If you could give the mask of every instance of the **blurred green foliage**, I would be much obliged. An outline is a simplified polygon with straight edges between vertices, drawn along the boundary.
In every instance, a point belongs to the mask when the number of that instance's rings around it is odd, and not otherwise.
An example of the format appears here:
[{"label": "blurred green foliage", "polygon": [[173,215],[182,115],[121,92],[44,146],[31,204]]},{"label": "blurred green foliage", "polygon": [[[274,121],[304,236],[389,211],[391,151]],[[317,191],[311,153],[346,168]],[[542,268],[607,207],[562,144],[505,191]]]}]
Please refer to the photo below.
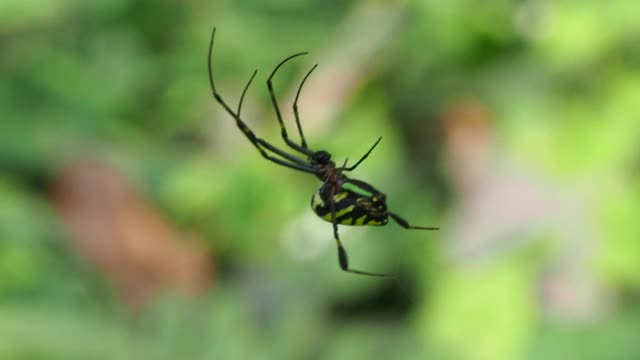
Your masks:
[{"label": "blurred green foliage", "polygon": [[[626,359],[638,357],[640,261],[640,18],[633,0],[607,1],[358,1],[260,0],[174,2],[165,0],[35,1],[1,0],[0,9],[0,359],[374,359],[459,358],[482,359]],[[332,244],[317,258],[302,261],[287,255],[281,237],[285,228],[305,221],[310,196],[320,184],[311,177],[265,163],[213,101],[206,76],[206,53],[211,26],[219,28],[214,60],[219,89],[232,104],[253,67],[262,75],[247,97],[247,123],[264,138],[280,144],[277,126],[269,110],[264,77],[284,55],[311,49],[310,62],[321,49],[340,49],[339,28],[365,32],[369,29],[348,28],[351,14],[373,3],[401,16],[387,41],[365,65],[374,68],[326,132],[306,134],[311,146],[330,150],[340,160],[363,153],[379,135],[385,136],[381,145],[357,173],[388,193],[390,206],[413,221],[430,225],[443,224],[455,202],[442,158],[444,139],[438,117],[457,97],[476,96],[494,111],[499,144],[513,160],[585,194],[602,241],[598,250],[597,270],[619,302],[605,319],[577,327],[546,320],[538,314],[530,287],[536,268],[516,251],[481,274],[450,271],[444,263],[437,235],[407,232],[396,227],[345,230],[342,235],[357,268],[402,273],[398,286],[374,279],[347,276],[338,270]],[[50,187],[63,165],[84,153],[107,160],[123,171],[171,223],[198,236],[212,253],[219,270],[210,295],[189,300],[169,293],[159,297],[151,307],[134,316],[125,309],[107,280],[72,250],[51,201]],[[303,66],[291,65],[276,82],[279,89],[295,88]],[[326,227],[321,235],[331,242],[331,226],[314,219]]]}]

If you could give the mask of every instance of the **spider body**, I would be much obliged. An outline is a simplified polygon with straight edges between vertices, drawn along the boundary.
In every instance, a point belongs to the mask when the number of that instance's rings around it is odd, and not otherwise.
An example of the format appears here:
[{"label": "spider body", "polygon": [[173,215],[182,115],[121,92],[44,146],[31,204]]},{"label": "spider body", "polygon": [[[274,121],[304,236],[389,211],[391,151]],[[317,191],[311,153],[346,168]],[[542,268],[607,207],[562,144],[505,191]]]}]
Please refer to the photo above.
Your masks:
[{"label": "spider body", "polygon": [[362,181],[345,178],[334,185],[333,196],[331,190],[320,188],[312,195],[311,206],[314,212],[321,218],[329,222],[333,222],[333,216],[330,202],[334,203],[336,222],[341,225],[353,225],[357,226],[368,225],[386,225],[388,221],[387,204],[386,206],[385,195],[375,189],[370,185]]},{"label": "spider body", "polygon": [[324,184],[312,196],[311,207],[318,216],[332,224],[338,252],[339,265],[343,271],[370,276],[388,276],[388,275],[357,270],[350,268],[346,252],[338,234],[338,225],[387,225],[389,217],[401,226],[407,229],[435,230],[439,228],[413,226],[401,217],[387,209],[386,196],[366,182],[349,178],[343,173],[355,170],[369,155],[378,144],[381,138],[352,166],[347,166],[347,160],[339,168],[331,158],[331,154],[325,150],[313,151],[308,147],[302,130],[297,103],[302,87],[309,76],[317,66],[317,63],[309,70],[299,85],[293,105],[293,111],[300,139],[299,144],[289,139],[273,88],[272,79],[280,67],[290,60],[307,53],[300,53],[287,57],[276,66],[267,80],[267,86],[284,142],[296,153],[289,153],[256,136],[240,117],[244,97],[257,72],[255,70],[245,87],[235,111],[225,102],[217,91],[214,82],[211,62],[215,33],[214,27],[211,37],[208,56],[209,81],[214,98],[235,121],[237,126],[248,140],[253,144],[265,159],[285,167],[315,175]]},{"label": "spider body", "polygon": [[366,182],[349,178],[341,172],[343,168],[336,168],[335,162],[331,161],[330,154],[325,151],[318,151],[310,156],[310,162],[315,167],[317,177],[323,182],[323,186],[314,193],[311,200],[311,208],[321,218],[329,222],[334,222],[330,203],[334,204],[336,220],[339,225],[383,225],[387,223],[387,211],[385,199],[385,195]]}]

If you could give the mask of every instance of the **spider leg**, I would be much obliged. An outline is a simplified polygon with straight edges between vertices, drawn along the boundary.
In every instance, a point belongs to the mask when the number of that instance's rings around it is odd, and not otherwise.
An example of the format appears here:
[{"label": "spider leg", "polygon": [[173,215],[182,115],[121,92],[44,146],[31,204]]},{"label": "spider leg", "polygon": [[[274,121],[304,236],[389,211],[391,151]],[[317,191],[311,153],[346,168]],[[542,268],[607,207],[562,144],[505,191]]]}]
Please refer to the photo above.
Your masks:
[{"label": "spider leg", "polygon": [[346,167],[346,165],[348,161],[348,157],[346,158],[345,159],[345,160],[342,166],[336,169],[338,169],[341,173]]},{"label": "spider leg", "polygon": [[[324,180],[323,184],[320,189],[320,193],[325,193],[326,186],[328,185],[330,178],[328,177]],[[345,167],[347,162],[348,162],[348,157],[347,157],[344,162],[341,168],[339,168],[340,171]]]},{"label": "spider leg", "polygon": [[242,104],[244,100],[245,95],[248,89],[256,75],[258,70],[256,69],[245,86],[241,95],[236,113],[237,116],[240,117],[241,110]]},{"label": "spider leg", "polygon": [[335,189],[332,189],[329,199],[330,207],[331,207],[332,223],[334,232],[334,236],[337,245],[339,265],[343,271],[363,275],[381,277],[391,277],[391,275],[385,274],[375,273],[357,270],[349,268],[347,252],[346,251],[342,244],[338,234],[338,227],[335,207],[334,194]]},{"label": "spider leg", "polygon": [[[241,99],[239,103],[237,113],[233,111],[216,90],[213,76],[211,60],[216,28],[214,27],[212,32],[208,54],[208,67],[209,79],[212,92],[215,99],[226,111],[230,115],[235,119],[238,127],[249,140],[258,150],[264,158],[280,165],[301,171],[316,174],[315,170],[305,161],[293,155],[287,153],[256,136],[240,118],[240,112],[242,103],[244,96],[256,73],[255,71],[243,91]],[[288,161],[275,157],[264,150],[269,150]]]},{"label": "spider leg", "polygon": [[426,227],[414,226],[410,225],[407,221],[396,214],[391,212],[388,212],[389,216],[401,226],[407,229],[429,230],[439,230],[439,228],[437,227]]},{"label": "spider leg", "polygon": [[366,153],[353,165],[349,167],[345,167],[346,163],[345,164],[341,169],[341,170],[346,171],[352,171],[356,169],[358,165],[364,161],[378,144],[381,141],[382,137],[380,137]]},{"label": "spider leg", "polygon": [[[286,144],[293,149],[306,155],[310,156],[313,152],[306,147],[306,142],[303,142],[303,145],[299,145],[289,139],[277,101],[273,87],[272,79],[281,66],[290,60],[296,57],[307,54],[307,52],[302,52],[290,56],[286,58],[277,65],[267,80],[267,85],[271,100],[275,110],[276,116],[280,126],[281,130],[281,134]],[[299,130],[301,134],[301,131],[299,126]]]},{"label": "spider leg", "polygon": [[[261,145],[279,155],[293,162],[297,163],[301,165],[307,165],[307,162],[297,157],[287,153],[279,149],[267,142],[262,139],[256,137],[256,141]],[[254,78],[257,73],[256,69],[247,83],[244,88],[239,101],[237,110],[236,115],[239,119],[241,110],[245,95]]]},{"label": "spider leg", "polygon": [[307,73],[301,82],[298,88],[295,99],[293,105],[293,109],[296,122],[298,130],[301,140],[301,146],[306,149],[307,148],[307,144],[303,134],[302,128],[300,122],[298,107],[298,101],[301,90],[303,86],[307,79],[310,75],[315,69],[319,64],[315,64]]}]

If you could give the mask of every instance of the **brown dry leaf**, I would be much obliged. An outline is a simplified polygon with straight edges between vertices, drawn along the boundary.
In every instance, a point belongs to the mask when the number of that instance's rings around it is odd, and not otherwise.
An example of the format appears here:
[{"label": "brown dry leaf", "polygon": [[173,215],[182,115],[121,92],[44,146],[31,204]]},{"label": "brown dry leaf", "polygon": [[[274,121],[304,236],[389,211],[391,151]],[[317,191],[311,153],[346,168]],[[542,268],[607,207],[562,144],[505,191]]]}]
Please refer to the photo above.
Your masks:
[{"label": "brown dry leaf", "polygon": [[69,240],[74,248],[85,258],[99,269],[117,288],[126,304],[132,309],[138,310],[144,307],[159,290],[173,290],[185,295],[197,295],[208,289],[212,285],[213,266],[205,248],[190,236],[176,229],[147,202],[119,172],[103,162],[94,160],[85,160],[72,163],[63,169],[55,182],[53,190],[53,202],[70,234]]}]

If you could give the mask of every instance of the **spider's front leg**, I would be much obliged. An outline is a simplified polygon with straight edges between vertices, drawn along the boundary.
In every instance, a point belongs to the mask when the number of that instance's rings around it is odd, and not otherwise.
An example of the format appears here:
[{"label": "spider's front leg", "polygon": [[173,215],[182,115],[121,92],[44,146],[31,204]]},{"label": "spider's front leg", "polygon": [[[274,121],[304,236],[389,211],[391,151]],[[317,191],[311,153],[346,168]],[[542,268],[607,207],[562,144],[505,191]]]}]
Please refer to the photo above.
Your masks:
[{"label": "spider's front leg", "polygon": [[217,90],[215,85],[212,66],[212,56],[216,28],[213,28],[210,41],[208,55],[207,59],[208,63],[208,72],[210,85],[213,97],[236,122],[237,126],[245,136],[257,149],[264,158],[270,161],[283,166],[308,173],[315,174],[315,170],[304,160],[294,155],[288,153],[274,146],[255,135],[251,129],[244,123],[240,116],[243,100],[248,89],[257,72],[254,72],[245,87],[242,94],[236,111],[234,112],[231,107],[227,104]]}]

